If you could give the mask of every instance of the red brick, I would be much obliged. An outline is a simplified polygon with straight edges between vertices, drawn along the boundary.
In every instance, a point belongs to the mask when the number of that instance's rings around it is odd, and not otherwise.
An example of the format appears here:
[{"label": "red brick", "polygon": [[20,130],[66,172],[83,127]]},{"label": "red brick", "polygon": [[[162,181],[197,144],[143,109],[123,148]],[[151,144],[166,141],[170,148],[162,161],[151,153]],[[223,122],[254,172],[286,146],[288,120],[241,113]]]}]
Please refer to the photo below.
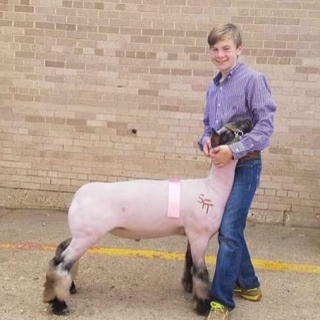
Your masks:
[{"label": "red brick", "polygon": [[34,8],[35,7],[31,6],[15,5],[14,7],[14,11],[17,12],[21,12],[32,13],[34,12]]},{"label": "red brick", "polygon": [[76,30],[76,25],[72,24],[65,24],[57,23],[56,25],[56,29],[59,30],[74,31]]},{"label": "red brick", "polygon": [[65,66],[65,62],[55,61],[45,61],[45,66],[48,67],[60,68],[64,68]]}]

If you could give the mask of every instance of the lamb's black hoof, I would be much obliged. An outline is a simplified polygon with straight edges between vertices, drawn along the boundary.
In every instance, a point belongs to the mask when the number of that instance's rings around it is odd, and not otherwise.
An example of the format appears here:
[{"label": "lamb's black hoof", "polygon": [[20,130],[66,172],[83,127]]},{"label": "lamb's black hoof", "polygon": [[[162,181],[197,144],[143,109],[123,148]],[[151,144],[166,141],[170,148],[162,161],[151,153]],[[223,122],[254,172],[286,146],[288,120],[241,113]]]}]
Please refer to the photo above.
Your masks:
[{"label": "lamb's black hoof", "polygon": [[196,305],[195,310],[197,314],[203,316],[207,316],[209,314],[210,310],[210,301],[208,300],[199,300],[198,298]]},{"label": "lamb's black hoof", "polygon": [[77,293],[77,289],[73,281],[71,285],[69,292],[70,290],[70,294],[76,294]]},{"label": "lamb's black hoof", "polygon": [[61,301],[56,298],[49,302],[51,302],[51,310],[53,314],[58,315],[65,315],[69,314],[69,311],[67,305],[65,301]]}]

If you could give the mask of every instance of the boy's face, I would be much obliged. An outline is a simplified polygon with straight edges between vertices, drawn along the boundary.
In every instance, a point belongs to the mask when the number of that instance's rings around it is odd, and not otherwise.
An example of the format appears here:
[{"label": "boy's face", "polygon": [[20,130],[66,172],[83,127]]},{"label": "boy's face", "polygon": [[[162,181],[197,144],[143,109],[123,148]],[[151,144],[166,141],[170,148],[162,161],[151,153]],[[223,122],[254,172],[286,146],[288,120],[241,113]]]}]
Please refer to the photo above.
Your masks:
[{"label": "boy's face", "polygon": [[227,37],[226,39],[218,41],[216,44],[210,47],[210,52],[211,60],[216,67],[221,71],[222,75],[225,76],[231,71],[238,61],[238,56],[242,53],[242,48],[240,45],[237,49],[233,39]]}]

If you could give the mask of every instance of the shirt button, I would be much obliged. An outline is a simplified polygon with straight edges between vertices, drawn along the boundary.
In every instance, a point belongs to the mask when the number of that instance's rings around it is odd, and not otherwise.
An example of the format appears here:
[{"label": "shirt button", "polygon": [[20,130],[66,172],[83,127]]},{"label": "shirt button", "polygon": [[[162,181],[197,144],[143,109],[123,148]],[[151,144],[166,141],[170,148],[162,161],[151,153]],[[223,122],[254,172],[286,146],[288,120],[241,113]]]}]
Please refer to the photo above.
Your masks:
[{"label": "shirt button", "polygon": [[220,90],[222,90],[222,87],[220,87]]},{"label": "shirt button", "polygon": [[221,106],[220,102],[219,104],[218,102],[218,106]]}]

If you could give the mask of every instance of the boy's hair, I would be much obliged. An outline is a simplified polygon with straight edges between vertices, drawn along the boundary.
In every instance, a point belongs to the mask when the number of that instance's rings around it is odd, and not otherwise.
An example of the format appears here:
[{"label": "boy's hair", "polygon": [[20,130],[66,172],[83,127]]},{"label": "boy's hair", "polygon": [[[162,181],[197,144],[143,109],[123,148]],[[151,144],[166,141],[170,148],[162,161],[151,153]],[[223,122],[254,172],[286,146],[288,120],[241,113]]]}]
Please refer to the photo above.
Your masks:
[{"label": "boy's hair", "polygon": [[239,27],[233,24],[229,23],[221,25],[219,25],[213,28],[210,32],[208,36],[208,43],[210,47],[214,46],[218,41],[224,40],[229,38],[233,39],[235,44],[237,48],[242,45],[242,35],[241,31]]}]

